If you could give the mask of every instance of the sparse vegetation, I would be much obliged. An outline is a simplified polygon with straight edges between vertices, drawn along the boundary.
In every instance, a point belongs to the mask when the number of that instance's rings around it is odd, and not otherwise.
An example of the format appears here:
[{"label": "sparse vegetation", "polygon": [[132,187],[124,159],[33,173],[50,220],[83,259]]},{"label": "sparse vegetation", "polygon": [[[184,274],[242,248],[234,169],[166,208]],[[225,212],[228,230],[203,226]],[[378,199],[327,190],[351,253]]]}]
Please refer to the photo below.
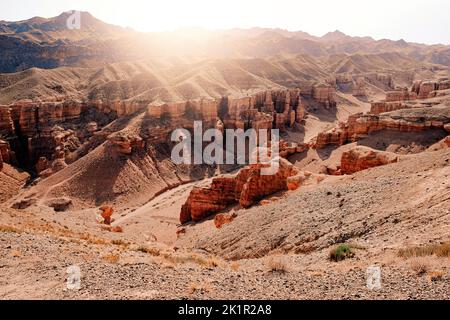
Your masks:
[{"label": "sparse vegetation", "polygon": [[428,272],[428,276],[430,281],[432,282],[436,282],[442,280],[443,276],[444,276],[444,272],[440,271],[430,271],[432,272]]},{"label": "sparse vegetation", "polygon": [[191,283],[188,288],[188,290],[189,294],[193,294],[197,293],[197,292],[202,294],[210,292],[212,290],[210,284],[211,283],[205,282],[201,283]]},{"label": "sparse vegetation", "polygon": [[439,257],[450,257],[450,242],[445,242],[440,244],[432,244],[421,246],[412,247],[399,250],[398,255],[403,258],[422,257],[435,255]]},{"label": "sparse vegetation", "polygon": [[410,265],[412,270],[418,275],[422,275],[428,272],[430,268],[430,265],[428,261],[424,258],[415,258],[411,261]]},{"label": "sparse vegetation", "polygon": [[121,239],[114,239],[116,240],[112,240],[111,243],[114,245],[127,247],[130,244],[126,241]]},{"label": "sparse vegetation", "polygon": [[177,253],[165,251],[158,248],[145,246],[141,246],[137,248],[137,252],[138,251],[146,253],[156,257],[161,257],[169,263],[175,265],[179,264],[192,263],[202,266],[206,268],[213,268],[217,267],[221,264],[221,260],[214,256],[207,256],[195,253]]},{"label": "sparse vegetation", "polygon": [[113,264],[117,263],[120,259],[120,256],[117,254],[108,254],[104,256],[103,255],[103,260],[104,260],[109,263]]},{"label": "sparse vegetation", "polygon": [[329,254],[329,259],[332,261],[338,262],[354,256],[354,253],[352,249],[352,245],[346,244],[341,244],[337,246],[333,248],[332,248]]},{"label": "sparse vegetation", "polygon": [[15,227],[3,225],[0,225],[0,232],[9,233],[22,233],[22,230],[19,229]]},{"label": "sparse vegetation", "polygon": [[266,264],[269,270],[269,272],[278,273],[286,273],[290,270],[289,269],[286,263],[283,261],[281,257],[271,257],[267,262]]}]

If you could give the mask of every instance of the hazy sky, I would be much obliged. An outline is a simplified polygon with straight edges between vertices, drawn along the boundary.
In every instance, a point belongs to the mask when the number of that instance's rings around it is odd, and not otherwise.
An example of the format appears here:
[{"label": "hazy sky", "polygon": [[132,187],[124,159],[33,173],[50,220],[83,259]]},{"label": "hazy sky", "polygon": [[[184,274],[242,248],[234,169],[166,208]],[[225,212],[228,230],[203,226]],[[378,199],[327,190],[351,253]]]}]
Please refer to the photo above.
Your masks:
[{"label": "hazy sky", "polygon": [[206,0],[55,0],[0,0],[0,20],[22,20],[35,16],[50,17],[72,9],[88,11],[103,21],[123,26],[128,26],[140,31],[161,31],[196,26],[212,29],[267,27],[306,31],[314,35],[322,35],[329,31],[339,30],[353,36],[371,36],[377,39],[386,38],[397,40],[402,38],[408,41],[428,43],[441,43],[450,44],[450,0],[410,0],[406,1],[390,0],[339,0],[228,0],[224,1]]}]

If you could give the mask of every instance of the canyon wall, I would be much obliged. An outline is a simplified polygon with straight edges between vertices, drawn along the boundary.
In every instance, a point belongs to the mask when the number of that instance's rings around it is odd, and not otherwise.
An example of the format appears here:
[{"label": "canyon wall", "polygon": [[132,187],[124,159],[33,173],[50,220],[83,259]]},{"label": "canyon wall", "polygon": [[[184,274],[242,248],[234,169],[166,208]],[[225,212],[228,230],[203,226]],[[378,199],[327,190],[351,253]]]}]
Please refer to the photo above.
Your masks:
[{"label": "canyon wall", "polygon": [[450,80],[446,79],[434,81],[415,81],[412,86],[411,90],[408,90],[408,88],[403,88],[392,91],[386,92],[386,102],[394,102],[407,101],[419,99],[426,99],[435,97],[439,95],[439,91],[442,91],[450,89]]},{"label": "canyon wall", "polygon": [[311,142],[311,146],[317,149],[323,148],[329,145],[342,145],[351,142],[355,142],[373,132],[384,130],[389,130],[403,132],[420,131],[424,131],[432,129],[438,129],[447,130],[450,119],[450,109],[443,109],[415,108],[409,109],[407,113],[403,112],[406,110],[398,110],[393,112],[381,114],[358,114],[350,116],[346,123],[340,123],[337,128],[321,133]]}]

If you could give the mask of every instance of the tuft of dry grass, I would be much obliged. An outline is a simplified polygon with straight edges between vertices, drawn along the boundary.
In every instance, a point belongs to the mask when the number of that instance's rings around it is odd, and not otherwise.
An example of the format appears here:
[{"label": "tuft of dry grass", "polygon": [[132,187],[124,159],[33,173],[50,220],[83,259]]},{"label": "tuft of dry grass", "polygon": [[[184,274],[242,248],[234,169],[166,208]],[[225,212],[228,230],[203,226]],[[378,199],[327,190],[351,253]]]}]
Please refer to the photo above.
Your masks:
[{"label": "tuft of dry grass", "polygon": [[221,262],[217,257],[213,256],[203,256],[199,254],[194,253],[184,254],[166,254],[162,255],[165,259],[175,264],[179,264],[192,263],[207,268],[214,268],[219,266]]},{"label": "tuft of dry grass", "polygon": [[448,242],[437,244],[432,244],[401,249],[398,251],[398,255],[403,258],[422,257],[435,255],[439,257],[450,257],[450,243]]},{"label": "tuft of dry grass", "polygon": [[271,257],[266,263],[267,269],[268,267],[269,272],[278,273],[286,273],[290,270],[289,269],[287,265],[282,259],[281,257]]},{"label": "tuft of dry grass", "polygon": [[23,231],[15,227],[11,226],[4,225],[0,225],[0,232],[9,233],[18,233],[18,234],[23,232]]},{"label": "tuft of dry grass", "polygon": [[110,242],[114,245],[120,246],[127,247],[129,246],[129,242],[126,241],[122,239],[115,239]]},{"label": "tuft of dry grass", "polygon": [[117,254],[107,254],[102,257],[104,261],[105,261],[109,263],[113,264],[117,263],[120,259],[120,256]]},{"label": "tuft of dry grass", "polygon": [[146,246],[139,246],[137,249],[137,251],[149,254],[153,256],[160,256],[161,254],[161,250],[157,248]]},{"label": "tuft of dry grass", "polygon": [[421,257],[417,257],[412,260],[410,264],[411,269],[418,275],[422,275],[428,272],[430,268],[430,264],[428,260],[425,258]]}]

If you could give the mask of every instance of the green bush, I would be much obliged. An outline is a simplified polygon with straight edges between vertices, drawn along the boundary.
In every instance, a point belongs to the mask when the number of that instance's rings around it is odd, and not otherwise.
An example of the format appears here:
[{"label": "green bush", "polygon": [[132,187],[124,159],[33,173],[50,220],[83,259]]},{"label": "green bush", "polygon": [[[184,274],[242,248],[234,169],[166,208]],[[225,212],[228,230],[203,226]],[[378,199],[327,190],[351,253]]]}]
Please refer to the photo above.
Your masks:
[{"label": "green bush", "polygon": [[350,245],[346,244],[340,244],[332,249],[329,254],[329,259],[332,261],[338,262],[348,258],[350,258],[354,256],[354,254],[352,250]]}]

